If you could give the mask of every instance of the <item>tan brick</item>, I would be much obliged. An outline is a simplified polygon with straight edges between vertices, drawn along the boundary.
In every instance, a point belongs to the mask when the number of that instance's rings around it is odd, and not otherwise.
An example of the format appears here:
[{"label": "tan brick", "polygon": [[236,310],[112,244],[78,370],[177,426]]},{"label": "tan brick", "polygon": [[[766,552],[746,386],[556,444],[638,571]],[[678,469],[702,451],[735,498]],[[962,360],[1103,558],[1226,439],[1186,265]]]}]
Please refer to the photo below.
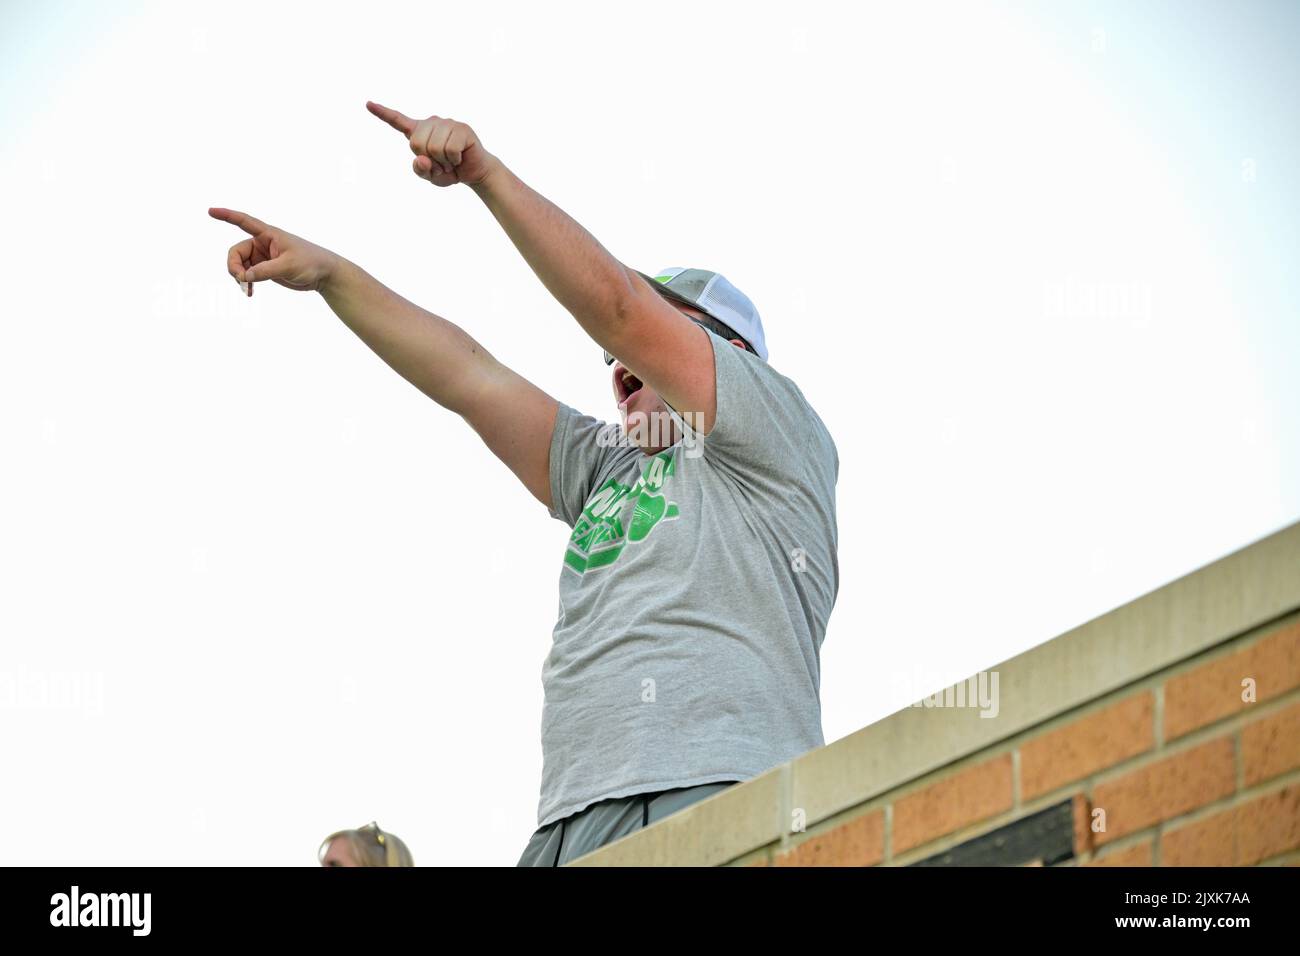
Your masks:
[{"label": "tan brick", "polygon": [[1257,703],[1272,700],[1300,685],[1300,620],[1271,634],[1249,647],[1209,662],[1168,680],[1164,690],[1164,733],[1166,741],[1174,739],[1254,705],[1242,701],[1243,678],[1255,679]]},{"label": "tan brick", "polygon": [[922,789],[901,797],[894,805],[893,832],[893,850],[898,854],[979,821],[1009,810],[1012,805],[1012,761],[1008,753],[949,775]]},{"label": "tan brick", "polygon": [[1113,851],[1090,861],[1084,866],[1113,867],[1149,867],[1153,865],[1153,841],[1148,839],[1122,850]]},{"label": "tan brick", "polygon": [[1256,678],[1259,704],[1271,701],[1300,686],[1300,621],[1297,621],[1259,642],[1247,652],[1248,661],[1245,675]]},{"label": "tan brick", "polygon": [[1169,832],[1161,837],[1162,862],[1168,866],[1248,866],[1300,849],[1300,787],[1291,786],[1259,797],[1204,819]]},{"label": "tan brick", "polygon": [[1300,701],[1279,712],[1251,723],[1242,729],[1242,755],[1245,785],[1251,786],[1300,767]]},{"label": "tan brick", "polygon": [[873,866],[884,860],[884,815],[881,809],[863,815],[823,833],[808,838],[789,851],[776,857],[773,866]]},{"label": "tan brick", "polygon": [[1235,865],[1236,857],[1237,809],[1233,808],[1167,832],[1161,836],[1161,863],[1167,867],[1180,867],[1199,866],[1210,867]]},{"label": "tan brick", "polygon": [[1266,859],[1300,848],[1300,786],[1291,786],[1270,794],[1263,795],[1237,808],[1237,865],[1252,865]]},{"label": "tan brick", "polygon": [[1149,750],[1154,746],[1154,698],[1150,690],[1126,698],[1030,740],[1021,746],[1021,793],[1024,800],[1032,799]]},{"label": "tan brick", "polygon": [[1232,739],[1221,737],[1181,753],[1153,762],[1093,788],[1092,805],[1105,811],[1106,831],[1094,834],[1094,845],[1099,846],[1164,820],[1171,819],[1232,793],[1235,788],[1235,764]]}]

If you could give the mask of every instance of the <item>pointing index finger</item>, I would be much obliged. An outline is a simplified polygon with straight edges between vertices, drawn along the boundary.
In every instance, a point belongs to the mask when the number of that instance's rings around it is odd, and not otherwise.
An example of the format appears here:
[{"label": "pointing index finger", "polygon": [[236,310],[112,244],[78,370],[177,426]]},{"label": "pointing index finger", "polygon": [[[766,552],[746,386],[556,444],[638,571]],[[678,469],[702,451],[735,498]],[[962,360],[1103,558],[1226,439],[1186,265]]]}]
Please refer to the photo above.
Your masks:
[{"label": "pointing index finger", "polygon": [[209,208],[209,213],[212,217],[235,225],[251,235],[256,236],[270,230],[269,226],[256,218],[238,211],[217,207]]},{"label": "pointing index finger", "polygon": [[372,101],[367,101],[366,106],[369,111],[392,127],[405,135],[410,136],[418,124],[412,119],[399,112]]}]

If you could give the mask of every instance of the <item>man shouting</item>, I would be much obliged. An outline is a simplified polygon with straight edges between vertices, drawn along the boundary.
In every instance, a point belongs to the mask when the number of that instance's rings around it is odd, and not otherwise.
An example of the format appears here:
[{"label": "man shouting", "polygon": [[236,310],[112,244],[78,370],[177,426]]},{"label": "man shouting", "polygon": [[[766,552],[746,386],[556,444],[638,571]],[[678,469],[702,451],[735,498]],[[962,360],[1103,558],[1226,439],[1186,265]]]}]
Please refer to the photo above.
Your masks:
[{"label": "man shouting", "polygon": [[461,328],[397,295],[350,261],[241,212],[213,207],[211,216],[242,228],[250,237],[229,249],[228,270],[250,296],[261,281],[319,293],[344,323],[388,364],[433,400],[461,416],[550,513],[572,529],[559,566],[559,616],[544,666],[543,769],[537,826],[518,864],[552,866],[564,863],[821,744],[819,651],[838,588],[835,494],[839,458],[828,431],[794,382],[771,367],[758,311],[747,297],[721,275],[701,269],[669,268],[650,276],[625,266],[570,217],[532,189],[484,147],[468,124],[435,115],[418,121],[372,102],[367,108],[409,142],[415,175],[439,187],[463,184],[476,192],[548,290],[604,351],[622,432],[557,401],[496,359]]}]

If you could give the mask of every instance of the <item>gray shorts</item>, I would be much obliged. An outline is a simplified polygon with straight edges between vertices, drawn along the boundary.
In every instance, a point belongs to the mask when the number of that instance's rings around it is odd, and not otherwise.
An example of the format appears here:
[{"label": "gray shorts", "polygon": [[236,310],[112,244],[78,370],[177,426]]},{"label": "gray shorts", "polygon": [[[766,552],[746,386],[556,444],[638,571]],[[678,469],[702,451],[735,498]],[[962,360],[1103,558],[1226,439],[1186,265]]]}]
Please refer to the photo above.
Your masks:
[{"label": "gray shorts", "polygon": [[737,781],[725,781],[691,787],[674,789],[600,801],[575,814],[549,824],[534,832],[516,866],[560,866],[732,786]]}]

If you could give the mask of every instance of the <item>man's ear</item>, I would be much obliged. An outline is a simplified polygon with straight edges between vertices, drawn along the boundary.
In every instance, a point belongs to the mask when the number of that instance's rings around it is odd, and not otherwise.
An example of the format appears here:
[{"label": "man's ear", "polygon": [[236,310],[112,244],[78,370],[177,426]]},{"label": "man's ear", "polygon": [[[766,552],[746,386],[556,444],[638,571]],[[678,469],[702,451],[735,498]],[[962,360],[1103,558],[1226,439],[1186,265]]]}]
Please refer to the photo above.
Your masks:
[{"label": "man's ear", "polygon": [[749,349],[745,342],[742,339],[737,338],[729,340],[729,342],[744,351],[749,351]]}]

